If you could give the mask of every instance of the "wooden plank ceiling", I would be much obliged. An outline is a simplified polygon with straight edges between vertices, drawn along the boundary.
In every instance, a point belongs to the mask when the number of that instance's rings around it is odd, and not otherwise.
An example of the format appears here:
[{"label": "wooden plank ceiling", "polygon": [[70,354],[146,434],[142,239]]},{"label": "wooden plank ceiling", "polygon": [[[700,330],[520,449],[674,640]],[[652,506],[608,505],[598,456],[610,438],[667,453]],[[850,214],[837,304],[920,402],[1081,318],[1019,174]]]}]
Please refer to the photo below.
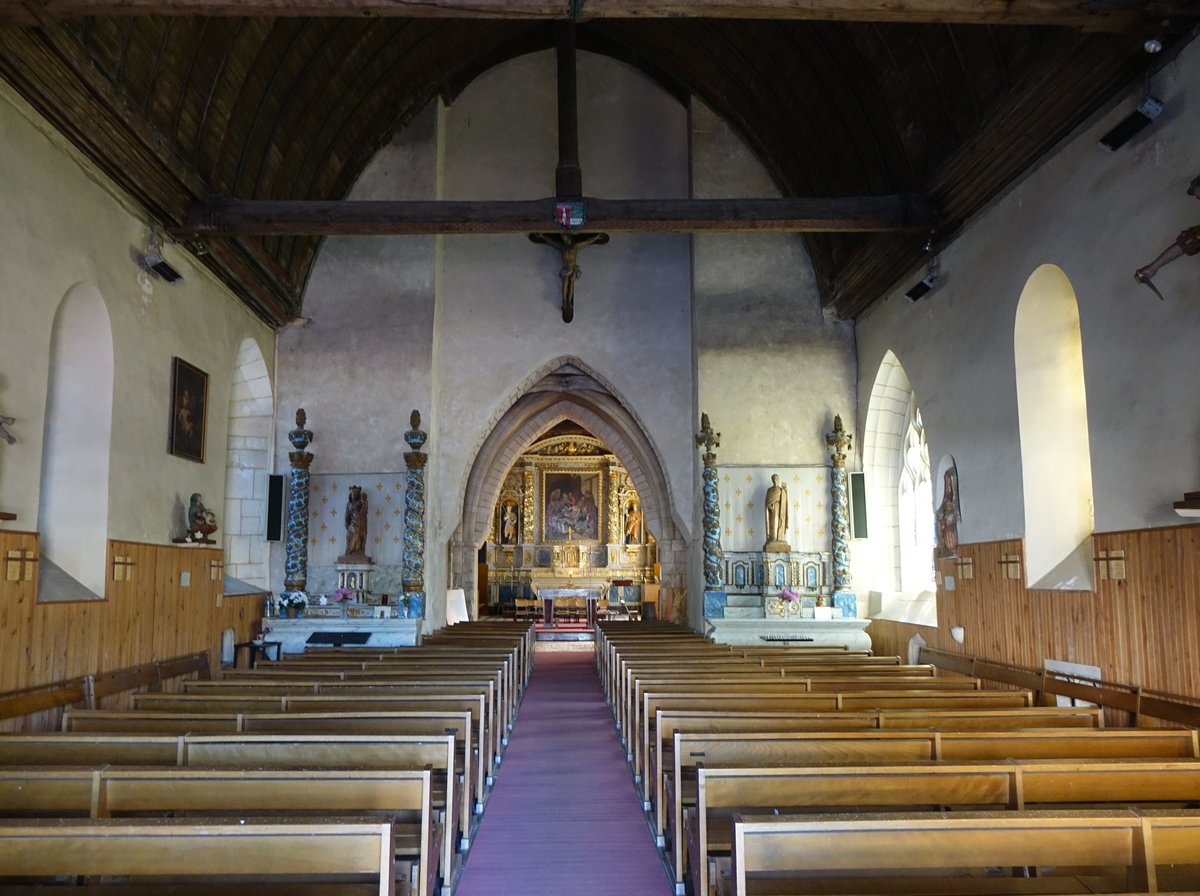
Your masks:
[{"label": "wooden plank ceiling", "polygon": [[[502,61],[556,45],[554,18],[576,17],[578,47],[635,65],[682,101],[695,95],[738,128],[789,199],[805,200],[778,212],[787,225],[804,230],[810,208],[845,215],[850,197],[908,197],[920,212],[875,232],[817,227],[805,235],[826,307],[835,317],[855,318],[919,263],[929,234],[921,215],[932,208],[941,241],[1052,145],[1190,38],[1200,15],[1195,5],[1111,0],[916,0],[904,3],[837,0],[675,3],[631,0],[438,0],[373,2],[332,0],[189,0],[165,6],[140,0],[0,0],[0,74],[165,227],[178,229],[214,196],[209,212],[249,200],[267,200],[277,210],[298,199],[323,203],[342,201],[372,156],[437,96],[450,103],[478,75]],[[303,290],[325,229],[300,226],[265,231],[260,227],[209,234],[188,244],[264,321],[279,325],[300,315]],[[664,211],[656,229],[696,229],[678,207]],[[1149,57],[1141,43],[1160,32],[1168,52]],[[734,210],[728,229],[780,229],[754,225]]]}]

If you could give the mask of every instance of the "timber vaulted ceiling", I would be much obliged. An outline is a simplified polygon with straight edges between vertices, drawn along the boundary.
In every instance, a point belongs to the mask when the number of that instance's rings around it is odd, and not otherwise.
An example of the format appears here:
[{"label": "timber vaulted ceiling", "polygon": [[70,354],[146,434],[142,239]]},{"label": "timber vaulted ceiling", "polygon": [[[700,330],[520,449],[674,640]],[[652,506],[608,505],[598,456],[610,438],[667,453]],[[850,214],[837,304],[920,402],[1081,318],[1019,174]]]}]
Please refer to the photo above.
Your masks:
[{"label": "timber vaulted ceiling", "polygon": [[[448,103],[489,67],[523,54],[555,47],[561,20],[574,19],[577,47],[634,65],[680,100],[696,96],[738,129],[775,179],[784,198],[810,202],[773,223],[750,206],[651,208],[654,203],[611,213],[610,230],[803,229],[827,312],[854,319],[920,262],[934,220],[935,242],[946,238],[1048,149],[1193,37],[1200,13],[1196,2],[1149,3],[1132,0],[991,0],[664,2],[657,0],[198,0],[158,4],[140,0],[0,0],[0,74],[168,231],[191,234],[187,244],[257,314],[273,326],[295,319],[322,234],[337,232],[475,232],[530,229],[520,213],[501,221],[494,209],[431,208],[428,220],[410,215],[338,230],[336,210],[373,155],[438,96]],[[308,206],[308,216],[275,226],[236,224],[222,213],[247,200],[273,212]],[[846,223],[845,208],[873,208],[871,201],[900,203],[887,224]],[[1158,35],[1166,51],[1151,57],[1142,42]],[[588,205],[593,220],[605,208],[599,197]]]}]

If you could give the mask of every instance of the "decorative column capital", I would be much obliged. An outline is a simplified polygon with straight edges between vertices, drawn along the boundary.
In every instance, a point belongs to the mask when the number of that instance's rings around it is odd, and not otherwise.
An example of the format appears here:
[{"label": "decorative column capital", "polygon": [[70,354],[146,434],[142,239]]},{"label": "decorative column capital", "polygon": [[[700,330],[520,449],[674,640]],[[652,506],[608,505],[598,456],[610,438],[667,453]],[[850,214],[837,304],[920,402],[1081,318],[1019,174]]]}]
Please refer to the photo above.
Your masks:
[{"label": "decorative column capital", "polygon": [[404,436],[405,441],[409,446],[412,452],[419,452],[426,441],[428,436],[426,432],[420,429],[421,417],[419,411],[415,409],[411,412],[410,419],[410,430],[407,431]]},{"label": "decorative column capital", "polygon": [[845,469],[847,453],[852,447],[852,435],[845,432],[840,415],[835,415],[833,431],[826,435],[826,442],[831,451],[831,460],[834,467],[838,469]]},{"label": "decorative column capital", "polygon": [[421,450],[427,439],[427,433],[420,429],[421,418],[419,411],[414,409],[410,416],[410,428],[403,437],[411,450],[403,454],[407,469],[406,478],[404,524],[404,546],[402,560],[402,586],[410,601],[415,600],[423,603],[425,538],[425,493],[424,472],[428,458]]},{"label": "decorative column capital", "polygon": [[695,436],[697,445],[706,449],[703,460],[706,467],[716,467],[716,455],[714,449],[720,446],[720,432],[713,432],[707,412],[701,414],[701,431]]}]

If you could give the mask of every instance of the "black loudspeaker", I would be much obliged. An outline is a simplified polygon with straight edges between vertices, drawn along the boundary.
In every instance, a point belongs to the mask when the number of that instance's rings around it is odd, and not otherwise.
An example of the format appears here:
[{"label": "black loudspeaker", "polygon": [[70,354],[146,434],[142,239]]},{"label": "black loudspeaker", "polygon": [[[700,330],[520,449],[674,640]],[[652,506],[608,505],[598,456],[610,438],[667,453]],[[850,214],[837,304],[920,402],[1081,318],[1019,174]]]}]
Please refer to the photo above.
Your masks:
[{"label": "black loudspeaker", "polygon": [[851,509],[851,538],[860,539],[868,538],[867,507],[865,489],[865,474],[861,472],[849,472],[850,505]]},{"label": "black loudspeaker", "polygon": [[285,476],[272,474],[269,478],[268,485],[266,528],[266,540],[276,542],[282,540],[284,516],[284,504]]}]

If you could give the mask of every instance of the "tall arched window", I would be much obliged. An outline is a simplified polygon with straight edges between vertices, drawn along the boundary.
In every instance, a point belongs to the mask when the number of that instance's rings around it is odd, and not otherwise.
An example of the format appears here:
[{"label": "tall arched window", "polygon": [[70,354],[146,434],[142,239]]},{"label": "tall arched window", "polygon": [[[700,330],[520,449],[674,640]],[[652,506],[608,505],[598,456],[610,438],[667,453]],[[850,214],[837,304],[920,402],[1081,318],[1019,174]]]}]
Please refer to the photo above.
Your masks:
[{"label": "tall arched window", "polygon": [[273,397],[269,372],[262,352],[255,340],[247,337],[241,345],[233,374],[229,408],[226,483],[226,495],[223,524],[227,574],[251,585],[264,588],[269,587],[268,550],[265,534]]},{"label": "tall arched window", "polygon": [[904,453],[900,472],[899,495],[899,541],[901,590],[914,593],[935,591],[933,555],[935,526],[928,446],[920,413],[913,398],[910,404],[910,419],[906,432]]},{"label": "tall arched window", "polygon": [[863,451],[871,534],[868,543],[867,591],[878,593],[881,617],[936,625],[933,553],[934,526],[932,489],[925,430],[915,395],[900,360],[889,350],[880,364],[869,402],[863,441]]},{"label": "tall arched window", "polygon": [[109,462],[115,364],[111,326],[104,300],[95,287],[87,283],[75,285],[62,299],[52,326],[38,520],[43,560],[39,581],[39,600],[73,600],[102,598],[105,592],[105,568],[107,544]]},{"label": "tall arched window", "polygon": [[1026,575],[1028,587],[1089,591],[1093,586],[1091,538],[1094,526],[1090,454],[1079,308],[1074,289],[1063,269],[1048,263],[1037,268],[1027,282],[1018,303],[1014,331],[1014,349],[1024,498]]}]

